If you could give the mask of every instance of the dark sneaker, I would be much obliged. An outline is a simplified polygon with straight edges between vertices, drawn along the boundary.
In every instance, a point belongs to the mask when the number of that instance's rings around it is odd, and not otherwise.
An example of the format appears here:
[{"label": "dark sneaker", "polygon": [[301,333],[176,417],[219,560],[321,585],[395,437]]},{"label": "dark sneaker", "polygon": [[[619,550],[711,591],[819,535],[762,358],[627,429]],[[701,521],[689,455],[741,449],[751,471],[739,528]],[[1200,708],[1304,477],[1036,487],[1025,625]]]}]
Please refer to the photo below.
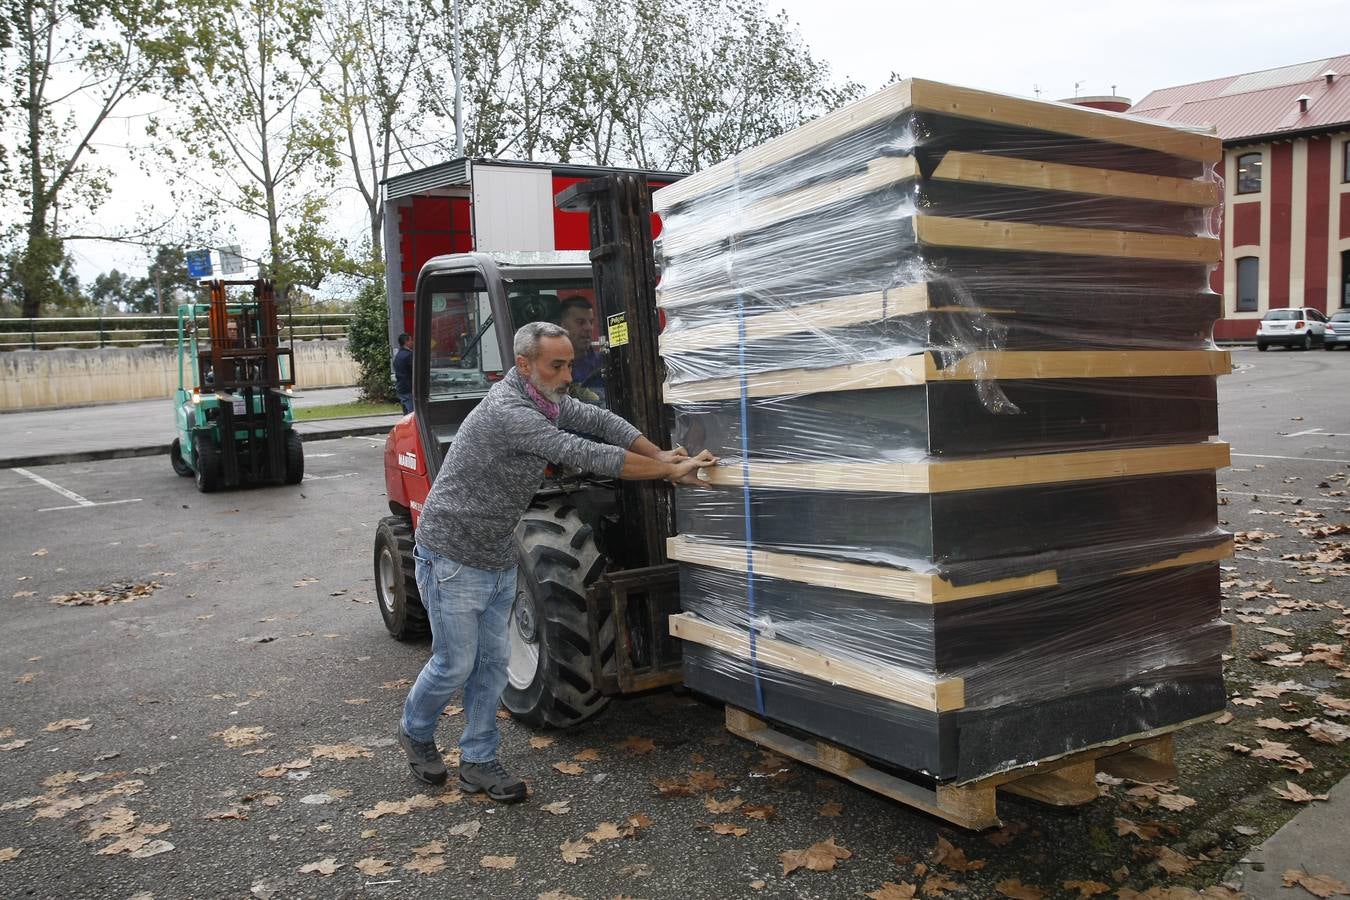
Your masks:
[{"label": "dark sneaker", "polygon": [[507,773],[500,763],[495,759],[484,763],[461,762],[459,769],[459,785],[462,790],[471,793],[486,792],[489,798],[504,803],[515,803],[526,799],[527,787],[523,781]]},{"label": "dark sneaker", "polygon": [[433,740],[425,742],[415,740],[399,725],[397,740],[407,756],[411,770],[416,777],[429,784],[442,785],[449,775],[443,759]]}]

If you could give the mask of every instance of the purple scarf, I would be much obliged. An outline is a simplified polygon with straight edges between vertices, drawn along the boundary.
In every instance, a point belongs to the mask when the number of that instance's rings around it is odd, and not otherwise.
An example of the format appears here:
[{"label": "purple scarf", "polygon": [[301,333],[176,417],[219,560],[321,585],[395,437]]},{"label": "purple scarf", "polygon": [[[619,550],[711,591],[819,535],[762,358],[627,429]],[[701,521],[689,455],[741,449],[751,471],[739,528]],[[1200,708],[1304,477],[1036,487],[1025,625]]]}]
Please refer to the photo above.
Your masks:
[{"label": "purple scarf", "polygon": [[560,414],[560,405],[546,398],[528,379],[524,379],[524,385],[526,394],[533,402],[538,410],[550,421],[556,423]]}]

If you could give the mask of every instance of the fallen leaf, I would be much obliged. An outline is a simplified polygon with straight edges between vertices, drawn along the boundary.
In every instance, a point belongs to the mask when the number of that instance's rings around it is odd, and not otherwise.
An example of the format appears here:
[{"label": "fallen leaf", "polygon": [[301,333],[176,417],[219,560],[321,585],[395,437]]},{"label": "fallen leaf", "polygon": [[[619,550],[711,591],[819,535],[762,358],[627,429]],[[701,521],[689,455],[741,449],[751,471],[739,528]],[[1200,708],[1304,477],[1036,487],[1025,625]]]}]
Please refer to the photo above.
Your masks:
[{"label": "fallen leaf", "polygon": [[787,875],[799,868],[804,867],[812,871],[820,872],[833,870],[838,860],[847,859],[852,856],[852,852],[835,844],[833,837],[817,843],[805,849],[797,850],[788,850],[778,855],[783,868],[783,874]]},{"label": "fallen leaf", "polygon": [[598,750],[594,748],[585,748],[574,755],[572,759],[583,762],[597,761],[601,758]]},{"label": "fallen leaf", "polygon": [[650,827],[653,823],[649,817],[642,813],[637,813],[628,817],[627,823],[635,829],[640,829]]},{"label": "fallen leaf", "polygon": [[232,726],[212,735],[221,738],[228,747],[238,747],[249,746],[273,735],[265,732],[263,726],[251,726],[245,727]]},{"label": "fallen leaf", "polygon": [[703,804],[708,811],[714,814],[723,814],[734,810],[741,806],[744,802],[743,798],[735,797],[721,802],[710,795],[706,795],[703,800]]},{"label": "fallen leaf", "polygon": [[393,870],[392,864],[387,860],[371,857],[367,857],[358,861],[354,864],[354,868],[358,871],[367,876],[376,876],[386,874]]},{"label": "fallen leaf", "polygon": [[411,679],[404,678],[394,680],[385,682],[380,685],[384,689],[397,689],[407,687],[411,687],[413,683]]},{"label": "fallen leaf", "polygon": [[447,705],[440,714],[445,717],[452,717],[458,715],[463,712],[464,708],[462,706],[452,705]]},{"label": "fallen leaf", "polygon": [[290,771],[308,768],[312,765],[312,760],[308,758],[301,758],[259,770],[257,774],[259,777],[270,778],[282,777]]},{"label": "fallen leaf", "polygon": [[444,869],[446,863],[443,856],[421,856],[403,864],[402,869],[425,875],[432,875]]},{"label": "fallen leaf", "polygon": [[1170,875],[1181,875],[1187,873],[1193,868],[1194,864],[1189,858],[1167,847],[1157,847],[1156,854],[1158,865]]},{"label": "fallen leaf", "polygon": [[985,861],[981,860],[968,861],[963,850],[954,846],[945,838],[939,835],[937,845],[931,853],[930,858],[933,864],[942,866],[955,872],[963,872],[981,869],[985,866]]},{"label": "fallen leaf", "polygon": [[432,856],[444,854],[445,850],[444,844],[438,840],[434,840],[415,848],[412,851],[415,856]]},{"label": "fallen leaf", "polygon": [[635,736],[628,736],[625,740],[616,745],[621,750],[639,755],[643,755],[652,752],[656,749],[653,739],[645,737]]},{"label": "fallen leaf", "polygon": [[552,764],[552,768],[563,774],[574,776],[584,774],[585,770],[583,766],[574,762],[565,761]]},{"label": "fallen leaf", "polygon": [[560,845],[563,861],[570,864],[574,864],[583,859],[590,858],[590,851],[593,845],[583,841],[576,841],[566,840]]},{"label": "fallen leaf", "polygon": [[232,819],[240,821],[248,821],[248,814],[241,808],[236,806],[226,810],[208,812],[201,817],[205,820],[217,820]]},{"label": "fallen leaf", "polygon": [[1223,725],[1231,723],[1235,718],[1231,712],[1226,712],[1214,720],[1214,724],[1219,725]]},{"label": "fallen leaf", "polygon": [[942,873],[935,873],[926,879],[921,889],[925,897],[938,897],[949,891],[956,891],[961,889],[962,885]]},{"label": "fallen leaf", "polygon": [[917,889],[914,884],[906,883],[896,883],[887,881],[877,890],[867,893],[866,896],[872,900],[914,900],[917,895]]},{"label": "fallen leaf", "polygon": [[43,557],[49,554],[47,548],[40,548],[32,552],[30,556],[37,557]]},{"label": "fallen leaf", "polygon": [[1350,887],[1344,882],[1329,875],[1323,874],[1314,875],[1300,870],[1286,870],[1283,875],[1284,887],[1300,886],[1318,898],[1327,898],[1338,895],[1350,895]]},{"label": "fallen leaf", "polygon": [[1290,781],[1286,781],[1284,790],[1272,784],[1272,790],[1281,798],[1295,802],[1304,803],[1315,801],[1324,801],[1328,799],[1328,794],[1312,794],[1300,786]]},{"label": "fallen leaf", "polygon": [[1279,760],[1290,759],[1298,757],[1298,753],[1290,749],[1288,744],[1280,742],[1261,740],[1259,748],[1251,751],[1251,757],[1278,761]]},{"label": "fallen leaf", "polygon": [[1063,882],[1063,887],[1067,890],[1073,890],[1077,891],[1080,897],[1090,897],[1109,892],[1112,889],[1107,885],[1101,882],[1095,881],[1090,881],[1072,880]]},{"label": "fallen leaf", "polygon": [[48,732],[56,732],[66,730],[75,730],[84,731],[89,730],[92,726],[88,717],[83,719],[63,719],[52,722],[43,727],[43,731]]},{"label": "fallen leaf", "polygon": [[836,817],[840,816],[843,810],[842,804],[836,801],[831,800],[824,803],[817,810],[818,815],[825,817]]},{"label": "fallen leaf", "polygon": [[741,837],[749,833],[748,828],[730,823],[711,823],[709,824],[702,824],[695,827],[705,828],[716,834]]},{"label": "fallen leaf", "polygon": [[434,808],[439,804],[436,800],[426,794],[416,794],[402,801],[378,801],[373,808],[362,811],[359,815],[368,820],[374,820],[386,815],[406,815],[418,809],[427,809]]},{"label": "fallen leaf", "polygon": [[1140,824],[1125,818],[1115,818],[1114,823],[1118,836],[1123,836],[1127,834],[1132,834],[1146,841],[1156,840],[1161,832],[1158,826],[1146,823]]},{"label": "fallen leaf", "polygon": [[555,737],[535,735],[529,738],[529,744],[534,749],[543,749],[549,747],[555,742]]},{"label": "fallen leaf", "polygon": [[538,894],[536,900],[583,900],[583,898],[576,897],[558,890],[553,890],[547,892]]},{"label": "fallen leaf", "polygon": [[308,874],[315,873],[328,877],[344,866],[337,863],[335,858],[329,857],[318,861],[307,864],[299,868],[298,872],[302,874]]},{"label": "fallen leaf", "polygon": [[312,757],[318,759],[330,759],[341,761],[356,758],[371,758],[373,755],[370,749],[348,742],[333,745],[315,745],[312,749]]},{"label": "fallen leaf", "polygon": [[5,847],[0,849],[0,863],[11,861],[15,859],[22,854],[23,848]]},{"label": "fallen leaf", "polygon": [[344,704],[353,705],[362,705],[370,702],[369,698],[350,698],[342,700]]},{"label": "fallen leaf", "polygon": [[726,781],[720,778],[711,770],[703,771],[690,771],[688,781],[689,785],[696,790],[707,792],[725,789],[728,785]]},{"label": "fallen leaf", "polygon": [[563,800],[541,805],[541,809],[553,815],[565,815],[571,812],[570,808],[569,801]]},{"label": "fallen leaf", "polygon": [[173,844],[164,840],[157,840],[148,842],[142,846],[130,852],[129,857],[137,859],[143,859],[152,857],[176,849]]},{"label": "fallen leaf", "polygon": [[602,841],[618,839],[629,836],[632,832],[625,832],[619,829],[614,823],[608,822],[601,822],[593,831],[586,833],[586,838],[593,842],[598,843]]},{"label": "fallen leaf", "polygon": [[1158,805],[1172,811],[1181,811],[1187,809],[1196,805],[1196,801],[1192,798],[1179,794],[1170,794],[1158,797]]},{"label": "fallen leaf", "polygon": [[1045,893],[1039,888],[1029,885],[1024,885],[1017,877],[997,882],[995,886],[1000,894],[1013,900],[1043,900]]}]

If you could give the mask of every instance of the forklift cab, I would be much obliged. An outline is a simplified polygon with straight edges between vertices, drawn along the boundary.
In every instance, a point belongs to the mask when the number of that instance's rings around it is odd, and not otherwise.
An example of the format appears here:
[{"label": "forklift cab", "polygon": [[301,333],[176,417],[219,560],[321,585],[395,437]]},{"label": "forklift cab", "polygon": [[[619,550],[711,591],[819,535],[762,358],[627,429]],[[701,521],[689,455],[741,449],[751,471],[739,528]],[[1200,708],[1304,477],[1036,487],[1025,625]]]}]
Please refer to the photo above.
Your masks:
[{"label": "forklift cab", "polygon": [[[558,322],[561,305],[575,297],[586,300],[601,321],[604,312],[596,307],[589,256],[585,251],[519,252],[457,254],[430,259],[419,274],[414,329],[413,393],[417,421],[426,454],[429,478],[433,479],[461,422],[495,382],[501,380],[514,362],[512,343],[516,329],[532,321]],[[607,350],[600,341],[600,353]]]}]

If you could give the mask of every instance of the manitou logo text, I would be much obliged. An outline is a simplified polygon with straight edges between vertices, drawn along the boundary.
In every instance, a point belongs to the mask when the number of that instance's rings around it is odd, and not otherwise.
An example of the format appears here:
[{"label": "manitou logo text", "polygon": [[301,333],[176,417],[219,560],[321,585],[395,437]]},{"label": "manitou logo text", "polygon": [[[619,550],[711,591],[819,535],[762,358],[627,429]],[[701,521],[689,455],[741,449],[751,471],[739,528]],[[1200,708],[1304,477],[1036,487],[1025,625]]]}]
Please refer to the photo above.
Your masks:
[{"label": "manitou logo text", "polygon": [[400,466],[411,471],[417,471],[417,457],[415,453],[410,451],[406,451],[399,454],[398,461]]}]

